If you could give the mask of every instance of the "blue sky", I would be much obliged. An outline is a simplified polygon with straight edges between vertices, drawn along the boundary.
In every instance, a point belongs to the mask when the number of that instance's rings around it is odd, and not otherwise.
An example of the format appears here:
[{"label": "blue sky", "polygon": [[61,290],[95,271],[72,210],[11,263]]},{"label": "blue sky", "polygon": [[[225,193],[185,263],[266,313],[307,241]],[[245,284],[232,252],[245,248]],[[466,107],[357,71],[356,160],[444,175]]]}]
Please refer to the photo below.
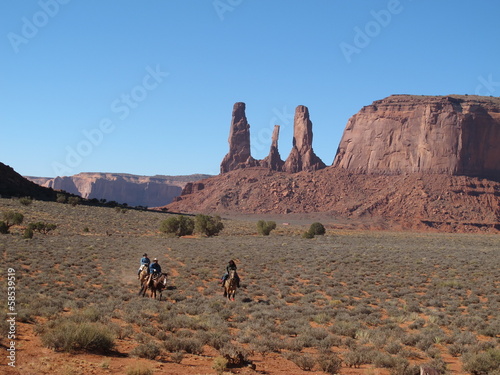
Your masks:
[{"label": "blue sky", "polygon": [[307,105],[313,124],[313,149],[327,165],[331,164],[347,120],[364,106],[393,94],[443,95],[452,94],[475,94],[500,96],[500,3],[496,0],[474,1],[392,0],[354,1],[326,0],[108,0],[41,0],[37,1],[1,0],[0,6],[0,160],[24,175],[52,177],[87,172],[110,172],[146,175],[217,174],[221,160],[227,152],[232,107],[235,102],[245,101],[252,140],[252,155],[259,160],[268,154],[273,124],[281,125],[279,148],[282,159],[286,159],[292,145],[293,115],[296,105]]}]

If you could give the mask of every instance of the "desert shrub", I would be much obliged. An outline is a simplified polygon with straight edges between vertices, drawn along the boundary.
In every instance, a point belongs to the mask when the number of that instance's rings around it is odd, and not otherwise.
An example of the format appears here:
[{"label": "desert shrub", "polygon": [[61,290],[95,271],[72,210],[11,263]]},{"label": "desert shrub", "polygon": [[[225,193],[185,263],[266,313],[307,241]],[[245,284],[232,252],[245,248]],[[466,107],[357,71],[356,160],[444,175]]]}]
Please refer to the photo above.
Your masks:
[{"label": "desert shrub", "polygon": [[41,222],[37,222],[35,223],[31,223],[28,225],[28,229],[30,229],[33,231],[37,231],[40,233],[46,234],[51,231],[56,229],[58,225],[54,224]]},{"label": "desert shrub", "polygon": [[496,370],[500,370],[500,349],[492,349],[485,352],[464,355],[463,366],[464,370],[471,373],[473,375],[487,375]]},{"label": "desert shrub", "polygon": [[388,353],[393,354],[397,354],[401,353],[402,349],[403,349],[402,345],[398,342],[389,342],[385,348]]},{"label": "desert shrub", "polygon": [[149,359],[154,360],[159,354],[160,356],[160,348],[153,342],[147,342],[149,343],[142,344],[134,348],[131,352],[132,355],[137,357]]},{"label": "desert shrub", "polygon": [[223,346],[219,351],[222,356],[226,359],[228,364],[232,366],[241,366],[245,364],[248,360],[248,353],[244,349],[233,344],[228,344]]},{"label": "desert shrub", "polygon": [[200,214],[195,216],[195,232],[206,235],[206,236],[211,237],[217,235],[225,227],[221,220],[221,217],[217,215],[214,217],[207,215]]},{"label": "desert shrub", "polygon": [[32,229],[28,227],[26,228],[25,229],[23,234],[23,238],[29,239],[33,238],[34,233]]},{"label": "desert shrub", "polygon": [[99,323],[92,323],[86,322],[82,323],[78,323],[70,321],[58,321],[53,327],[46,330],[42,336],[42,343],[47,347],[58,351],[73,352],[77,351],[98,352],[103,352],[111,350],[114,346],[114,337],[108,327]]},{"label": "desert shrub", "polygon": [[201,340],[194,338],[181,338],[170,335],[164,340],[164,347],[166,351],[171,352],[175,352],[184,351],[191,354],[201,354],[203,351],[203,343]]},{"label": "desert shrub", "polygon": [[393,357],[392,364],[389,371],[390,375],[419,375],[420,373],[420,368],[417,366],[410,366],[410,365],[407,359],[400,357]]},{"label": "desert shrub", "polygon": [[311,371],[315,365],[315,361],[313,357],[309,354],[305,353],[306,354],[302,354],[294,355],[291,359],[291,361],[295,364],[301,369],[305,371]]},{"label": "desert shrub", "polygon": [[89,307],[79,310],[75,312],[67,318],[70,320],[77,323],[105,321],[108,315],[101,311],[95,306],[89,306]]},{"label": "desert shrub", "polygon": [[467,352],[468,350],[466,345],[461,343],[451,343],[447,348],[449,353],[454,357],[458,357],[463,354]]},{"label": "desert shrub", "polygon": [[259,220],[257,223],[257,227],[258,233],[262,235],[267,236],[271,233],[270,232],[276,228],[276,222],[272,221],[267,221],[267,222],[263,220]]},{"label": "desert shrub", "polygon": [[31,197],[23,197],[19,199],[20,204],[24,205],[25,206],[30,206],[28,205],[32,204],[33,200]]},{"label": "desert shrub", "polygon": [[357,333],[359,329],[359,324],[355,322],[339,321],[337,321],[331,328],[332,333],[343,336],[352,337],[350,338],[355,338]]},{"label": "desert shrub", "polygon": [[0,221],[0,234],[8,234],[9,232],[9,228],[5,222],[4,221]]},{"label": "desert shrub", "polygon": [[207,344],[218,350],[224,346],[228,341],[229,343],[231,339],[230,335],[224,332],[218,331],[214,331],[212,332],[208,332],[206,335],[206,339],[205,339]]},{"label": "desert shrub", "polygon": [[10,210],[8,211],[3,212],[3,217],[4,221],[8,228],[9,228],[14,225],[19,225],[23,222],[24,218],[24,217],[21,213]]},{"label": "desert shrub", "polygon": [[314,238],[314,234],[312,232],[308,231],[307,231],[302,234],[302,238],[309,239],[310,239]]},{"label": "desert shrub", "polygon": [[222,375],[227,368],[228,361],[224,357],[218,356],[220,357],[216,357],[213,362],[212,367],[216,372],[218,375]]},{"label": "desert shrub", "polygon": [[66,203],[67,199],[67,196],[66,195],[62,193],[58,193],[56,198],[56,202],[59,203]]},{"label": "desert shrub", "polygon": [[136,365],[133,367],[131,367],[127,369],[126,375],[153,375],[153,370],[148,368],[141,367],[141,365]]},{"label": "desert shrub", "polygon": [[311,224],[310,227],[308,231],[314,235],[324,235],[326,232],[326,230],[322,223],[316,222],[315,222]]},{"label": "desert shrub", "polygon": [[172,362],[179,364],[184,358],[184,353],[179,351],[180,352],[175,352],[170,354],[170,358]]},{"label": "desert shrub", "polygon": [[319,357],[317,361],[318,364],[321,370],[326,373],[331,374],[337,374],[341,368],[342,364],[342,361],[337,355],[333,353],[328,353],[330,354],[324,354]]},{"label": "desert shrub", "polygon": [[344,354],[343,359],[346,366],[350,367],[359,368],[362,364],[373,363],[373,353],[369,352],[365,349],[361,348],[353,348],[348,352]]},{"label": "desert shrub", "polygon": [[178,237],[192,234],[194,230],[194,220],[185,216],[181,215],[173,216],[167,219],[162,221],[160,225],[160,231],[164,233],[176,235]]},{"label": "desert shrub", "polygon": [[74,207],[80,203],[80,197],[76,196],[72,196],[67,199],[67,200],[70,205]]}]

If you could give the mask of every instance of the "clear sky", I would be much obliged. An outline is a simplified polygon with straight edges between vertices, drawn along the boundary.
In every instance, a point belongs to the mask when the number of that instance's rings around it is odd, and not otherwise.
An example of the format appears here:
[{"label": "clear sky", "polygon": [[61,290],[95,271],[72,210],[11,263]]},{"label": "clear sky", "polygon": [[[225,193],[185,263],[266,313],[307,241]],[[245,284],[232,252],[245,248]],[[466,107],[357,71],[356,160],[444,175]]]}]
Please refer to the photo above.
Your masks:
[{"label": "clear sky", "polygon": [[364,106],[393,94],[445,95],[450,94],[475,94],[500,96],[500,2],[496,0],[372,0],[107,0],[1,0],[0,8],[0,160],[23,175],[51,177],[86,172],[110,172],[148,175],[217,174],[222,159],[227,152],[232,107],[235,102],[245,101],[252,140],[252,156],[260,160],[268,154],[273,125],[281,125],[279,148],[282,159],[286,159],[292,146],[293,115],[296,105],[308,106],[313,126],[315,152],[327,165],[331,164],[347,120]]}]

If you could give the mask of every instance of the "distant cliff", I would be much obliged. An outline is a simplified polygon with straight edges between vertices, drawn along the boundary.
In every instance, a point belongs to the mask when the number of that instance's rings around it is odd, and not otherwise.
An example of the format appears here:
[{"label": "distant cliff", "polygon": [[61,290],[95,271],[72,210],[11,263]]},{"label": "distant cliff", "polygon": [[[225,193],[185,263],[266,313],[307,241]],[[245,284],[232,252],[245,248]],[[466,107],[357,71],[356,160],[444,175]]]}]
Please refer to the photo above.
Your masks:
[{"label": "distant cliff", "polygon": [[52,188],[55,190],[63,190],[90,199],[105,199],[108,201],[115,201],[119,203],[126,203],[131,206],[141,206],[152,207],[161,206],[172,202],[174,198],[180,195],[182,190],[187,183],[210,177],[210,175],[205,175],[199,174],[183,176],[141,176],[128,174],[110,173],[81,173],[73,176],[50,178],[26,176],[26,178],[42,186]]}]

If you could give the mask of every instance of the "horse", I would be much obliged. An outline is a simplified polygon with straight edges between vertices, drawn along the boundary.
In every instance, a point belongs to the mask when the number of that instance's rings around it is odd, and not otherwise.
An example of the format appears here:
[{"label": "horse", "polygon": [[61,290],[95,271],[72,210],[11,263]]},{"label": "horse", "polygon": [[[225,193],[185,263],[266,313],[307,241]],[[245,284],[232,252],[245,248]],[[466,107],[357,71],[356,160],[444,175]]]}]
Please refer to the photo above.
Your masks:
[{"label": "horse", "polygon": [[149,273],[148,266],[143,264],[142,266],[141,264],[139,275],[139,279],[141,286],[140,290],[138,294],[141,295],[142,292],[143,297],[145,293],[147,288],[146,282],[149,276]]},{"label": "horse", "polygon": [[225,280],[224,285],[224,297],[227,297],[228,300],[233,300],[234,302],[237,287],[236,272],[236,271],[232,269],[229,272],[228,278]]},{"label": "horse", "polygon": [[152,298],[156,299],[157,295],[158,292],[159,294],[159,299],[161,302],[162,290],[166,288],[167,284],[167,275],[166,273],[162,273],[162,274],[155,278],[151,278],[150,282],[149,282],[148,286],[151,291],[151,298]]}]

